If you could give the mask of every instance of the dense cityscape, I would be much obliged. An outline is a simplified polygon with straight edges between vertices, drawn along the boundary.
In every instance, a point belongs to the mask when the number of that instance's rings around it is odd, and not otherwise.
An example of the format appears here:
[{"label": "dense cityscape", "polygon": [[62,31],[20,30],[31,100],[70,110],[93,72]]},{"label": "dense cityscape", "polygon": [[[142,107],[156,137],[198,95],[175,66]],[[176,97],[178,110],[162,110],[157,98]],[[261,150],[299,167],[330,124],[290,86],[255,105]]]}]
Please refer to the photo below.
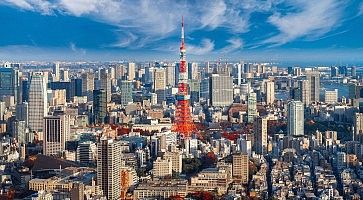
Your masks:
[{"label": "dense cityscape", "polygon": [[278,0],[212,0],[204,1],[182,0],[176,1],[146,0],[0,0],[0,168],[0,200],[237,200],[363,200],[363,28],[363,2],[334,0],[304,1]]},{"label": "dense cityscape", "polygon": [[363,197],[362,137],[363,127],[363,116],[361,102],[363,87],[358,66],[344,66],[280,67],[275,63],[225,62],[221,60],[208,62],[187,62],[184,38],[184,28],[182,23],[180,62],[141,62],[131,61],[109,62],[33,62],[17,63],[3,62],[0,71],[0,132],[2,136],[0,148],[1,158],[1,193],[3,198],[40,200],[47,199],[218,199],[359,199]]}]

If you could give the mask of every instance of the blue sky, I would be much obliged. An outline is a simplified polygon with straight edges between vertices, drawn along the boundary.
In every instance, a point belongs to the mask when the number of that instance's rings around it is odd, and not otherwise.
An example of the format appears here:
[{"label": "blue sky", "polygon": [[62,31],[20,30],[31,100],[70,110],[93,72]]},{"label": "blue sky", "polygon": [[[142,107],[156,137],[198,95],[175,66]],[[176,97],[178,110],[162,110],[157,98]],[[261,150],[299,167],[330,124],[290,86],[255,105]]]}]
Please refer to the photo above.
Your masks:
[{"label": "blue sky", "polygon": [[97,0],[0,0],[0,59],[5,60],[117,60],[125,59],[130,60],[178,59],[178,53],[181,15],[185,17],[187,52],[188,58],[195,60],[257,60],[261,61],[351,64],[363,64],[363,4],[361,0],[210,0]]}]

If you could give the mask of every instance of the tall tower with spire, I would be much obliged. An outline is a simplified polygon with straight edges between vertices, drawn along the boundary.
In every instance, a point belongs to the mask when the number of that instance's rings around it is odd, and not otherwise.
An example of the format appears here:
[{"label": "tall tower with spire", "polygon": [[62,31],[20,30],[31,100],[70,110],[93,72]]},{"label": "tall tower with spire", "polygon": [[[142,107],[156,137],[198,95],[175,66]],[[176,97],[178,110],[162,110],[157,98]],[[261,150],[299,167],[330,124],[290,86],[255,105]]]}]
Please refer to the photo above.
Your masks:
[{"label": "tall tower with spire", "polygon": [[192,134],[195,130],[195,126],[191,116],[190,105],[189,101],[190,97],[188,93],[188,75],[186,57],[186,51],[184,37],[184,18],[182,18],[181,37],[180,54],[179,77],[178,88],[178,92],[176,96],[177,104],[176,114],[173,129],[176,132],[185,139],[190,138]]}]

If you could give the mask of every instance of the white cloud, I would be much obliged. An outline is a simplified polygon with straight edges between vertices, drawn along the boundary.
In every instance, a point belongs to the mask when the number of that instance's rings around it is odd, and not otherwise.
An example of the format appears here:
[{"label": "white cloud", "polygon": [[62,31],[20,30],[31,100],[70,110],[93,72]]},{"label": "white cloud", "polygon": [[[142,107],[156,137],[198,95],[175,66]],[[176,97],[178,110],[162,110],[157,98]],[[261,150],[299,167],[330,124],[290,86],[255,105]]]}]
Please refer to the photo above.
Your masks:
[{"label": "white cloud", "polygon": [[223,53],[229,53],[243,48],[243,41],[239,38],[232,38],[226,41],[229,43],[229,44],[221,49],[220,52]]},{"label": "white cloud", "polygon": [[70,41],[69,48],[70,48],[72,52],[77,53],[78,53],[85,55],[86,54],[86,50],[81,48],[78,48],[75,43],[71,42]]},{"label": "white cloud", "polygon": [[210,53],[214,50],[214,42],[209,39],[203,39],[200,45],[198,46],[194,45],[190,45],[185,48],[187,48],[187,52],[190,52],[190,54],[195,55],[204,55]]},{"label": "white cloud", "polygon": [[359,7],[359,10],[358,15],[363,15],[363,2],[362,2]]},{"label": "white cloud", "polygon": [[280,45],[302,37],[319,37],[327,33],[337,27],[341,19],[341,15],[342,1],[330,0],[321,0],[317,1],[295,1],[290,5],[300,12],[293,12],[285,14],[285,15],[279,12],[275,12],[273,15],[268,18],[268,21],[278,29],[280,33],[264,41],[264,43],[275,45]]}]

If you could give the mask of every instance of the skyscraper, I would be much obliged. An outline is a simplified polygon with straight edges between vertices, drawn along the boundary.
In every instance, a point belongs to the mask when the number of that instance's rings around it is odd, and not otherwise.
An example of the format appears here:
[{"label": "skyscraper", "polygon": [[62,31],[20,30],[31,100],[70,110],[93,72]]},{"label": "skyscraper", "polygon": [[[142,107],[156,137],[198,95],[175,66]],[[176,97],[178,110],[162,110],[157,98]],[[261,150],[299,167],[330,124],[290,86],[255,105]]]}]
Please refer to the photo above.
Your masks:
[{"label": "skyscraper", "polygon": [[14,96],[14,98],[15,102],[13,103],[17,102],[18,95],[19,79],[19,74],[18,76],[19,71],[16,69],[8,67],[1,67],[0,70],[0,98],[3,96]]},{"label": "skyscraper", "polygon": [[311,89],[310,84],[308,80],[300,80],[298,84],[299,87],[298,88],[299,94],[297,94],[298,98],[299,99],[294,99],[301,101],[303,104],[308,105],[310,104],[311,96]]},{"label": "skyscraper", "polygon": [[76,97],[74,96],[78,97],[83,96],[82,87],[82,79],[78,78],[74,78],[76,79],[71,79],[70,92],[71,98]]},{"label": "skyscraper", "polygon": [[242,82],[242,72],[243,62],[239,63],[241,64],[237,64],[237,82],[238,86],[240,86]]},{"label": "skyscraper", "polygon": [[287,129],[288,135],[296,136],[300,135],[304,135],[304,106],[302,102],[300,101],[290,101],[288,104],[288,119],[287,124],[288,128]]},{"label": "skyscraper", "polygon": [[175,64],[170,64],[165,67],[166,71],[166,85],[171,86],[175,86]]},{"label": "skyscraper", "polygon": [[165,100],[166,94],[166,79],[165,81],[166,76],[165,69],[163,68],[155,68],[154,73],[154,82],[153,87],[154,91],[157,95],[157,103],[160,104]]},{"label": "skyscraper", "polygon": [[330,104],[336,104],[338,101],[338,89],[334,89],[336,90],[325,90],[325,92],[324,99],[325,103]]},{"label": "skyscraper", "polygon": [[69,137],[70,129],[69,116],[67,115],[60,115],[56,116],[48,116],[44,117],[44,126],[43,153],[44,155],[55,156],[60,156],[61,154],[65,149],[65,145],[68,137]]},{"label": "skyscraper", "polygon": [[258,154],[263,155],[267,153],[267,147],[268,143],[267,129],[267,118],[261,117],[256,117],[254,123],[254,138],[255,138],[254,142],[255,152]]},{"label": "skyscraper", "polygon": [[99,144],[97,146],[97,151],[98,155],[97,160],[97,183],[105,196],[110,200],[115,200],[119,199],[121,190],[120,191],[121,181],[121,166],[122,168],[121,160],[122,152],[121,148],[122,144],[120,141],[115,141],[111,139],[105,138],[107,137],[102,137]]},{"label": "skyscraper", "polygon": [[247,154],[236,154],[232,156],[233,160],[232,164],[232,175],[235,180],[239,180],[240,181],[244,184],[247,184],[248,182],[249,170],[249,158]]},{"label": "skyscraper", "polygon": [[102,89],[100,90],[94,90],[93,93],[93,111],[94,123],[97,124],[101,124],[105,123],[107,112],[107,98],[106,91]]},{"label": "skyscraper", "polygon": [[353,139],[356,141],[362,141],[363,137],[362,138],[363,132],[363,113],[356,113],[354,117],[353,125],[354,127]]},{"label": "skyscraper", "polygon": [[60,64],[61,63],[57,62],[53,64],[53,82],[56,82],[60,80]]},{"label": "skyscraper", "polygon": [[210,85],[209,83],[210,91],[210,102],[212,106],[228,106],[232,104],[233,102],[233,81],[232,77],[216,74],[212,74],[210,78]]},{"label": "skyscraper", "polygon": [[82,77],[82,90],[83,96],[87,96],[87,100],[89,101],[93,101],[93,97],[94,83],[94,74],[90,72],[86,72],[88,73],[83,73],[81,79]]},{"label": "skyscraper", "polygon": [[247,107],[247,122],[249,123],[253,123],[254,120],[257,115],[258,115],[257,110],[257,105],[256,107],[257,100],[257,96],[255,92],[250,92],[248,96],[247,105],[248,109]]},{"label": "skyscraper", "polygon": [[111,89],[111,78],[110,74],[109,74],[107,69],[103,68],[100,71],[101,86],[100,89],[103,89],[106,93],[106,102],[110,102],[111,100],[111,94],[112,96]]},{"label": "skyscraper", "polygon": [[275,85],[273,81],[268,81],[264,84],[266,84],[265,88],[266,90],[266,104],[269,104],[270,105],[274,103],[275,97]]},{"label": "skyscraper", "polygon": [[33,73],[31,77],[29,89],[29,101],[28,108],[29,112],[28,119],[28,125],[31,131],[42,131],[43,129],[43,119],[47,114],[48,110],[47,109],[47,100],[46,85],[43,74],[40,72],[36,72],[38,73]]},{"label": "skyscraper", "polygon": [[123,81],[119,81],[119,84],[121,96],[121,105],[124,106],[128,105],[128,104],[133,102],[132,94],[133,90],[133,82],[131,81],[125,80],[121,80]]},{"label": "skyscraper", "polygon": [[132,80],[131,81],[135,79],[135,69],[136,71],[135,67],[135,63],[131,62],[128,64],[128,80]]},{"label": "skyscraper", "polygon": [[306,77],[310,84],[310,92],[311,102],[319,102],[320,100],[320,72],[318,71],[310,71],[306,73]]}]

